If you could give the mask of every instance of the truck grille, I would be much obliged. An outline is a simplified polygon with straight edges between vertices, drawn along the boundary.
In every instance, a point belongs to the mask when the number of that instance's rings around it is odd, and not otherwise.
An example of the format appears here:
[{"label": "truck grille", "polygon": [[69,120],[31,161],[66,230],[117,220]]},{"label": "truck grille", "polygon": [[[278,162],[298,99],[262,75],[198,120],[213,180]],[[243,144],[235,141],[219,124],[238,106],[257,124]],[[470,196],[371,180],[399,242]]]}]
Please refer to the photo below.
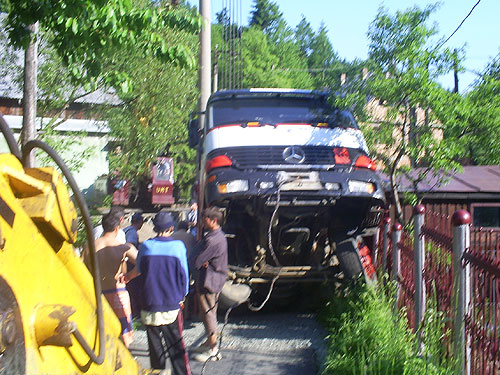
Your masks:
[{"label": "truck grille", "polygon": [[[208,154],[208,159],[212,158],[219,155],[225,155],[229,157],[238,168],[254,168],[259,165],[280,165],[287,164],[283,157],[283,152],[287,146],[254,146],[252,147],[235,147],[219,149],[213,151]],[[305,165],[334,165],[335,161],[333,151],[333,147],[327,146],[297,146],[302,149],[305,155],[305,160],[300,164]],[[360,151],[352,149],[348,149],[352,162]]]}]

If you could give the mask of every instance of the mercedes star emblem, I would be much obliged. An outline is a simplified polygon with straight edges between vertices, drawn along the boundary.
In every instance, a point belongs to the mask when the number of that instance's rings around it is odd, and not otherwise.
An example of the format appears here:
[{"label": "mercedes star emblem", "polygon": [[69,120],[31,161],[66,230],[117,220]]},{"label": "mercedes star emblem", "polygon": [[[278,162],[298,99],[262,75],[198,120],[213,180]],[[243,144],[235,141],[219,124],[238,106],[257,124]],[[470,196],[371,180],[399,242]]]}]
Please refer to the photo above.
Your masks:
[{"label": "mercedes star emblem", "polygon": [[305,154],[303,150],[299,147],[295,146],[289,146],[291,147],[286,147],[283,152],[283,158],[287,163],[298,164],[303,163],[305,159]]}]

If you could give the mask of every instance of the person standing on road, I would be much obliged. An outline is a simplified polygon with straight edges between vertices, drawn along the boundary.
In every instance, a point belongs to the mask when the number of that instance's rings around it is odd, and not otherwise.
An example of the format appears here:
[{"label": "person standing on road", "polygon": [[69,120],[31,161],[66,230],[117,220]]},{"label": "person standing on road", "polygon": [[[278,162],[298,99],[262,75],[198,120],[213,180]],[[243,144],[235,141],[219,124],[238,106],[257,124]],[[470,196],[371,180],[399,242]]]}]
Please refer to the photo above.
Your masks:
[{"label": "person standing on road", "polygon": [[134,213],[131,218],[131,225],[125,228],[124,231],[127,244],[128,243],[130,243],[137,247],[139,246],[139,242],[138,231],[142,228],[144,221],[144,219],[141,213]]},{"label": "person standing on road", "polygon": [[138,275],[143,275],[142,303],[141,318],[146,328],[152,369],[165,370],[166,356],[167,352],[170,358],[174,375],[191,375],[188,357],[183,339],[183,322],[181,308],[189,287],[189,278],[186,249],[182,241],[172,239],[171,236],[174,230],[174,221],[172,215],[166,212],[159,212],[153,220],[154,228],[157,236],[143,242],[139,247],[136,267],[131,271],[123,276],[123,280],[127,282]]},{"label": "person standing on road", "polygon": [[190,276],[190,291],[188,295],[185,300],[185,305],[183,310],[185,321],[191,320],[194,306],[194,290],[191,289],[194,283],[193,273],[194,267],[194,260],[196,255],[195,246],[197,242],[195,238],[189,231],[189,225],[187,221],[180,221],[177,225],[177,230],[173,233],[172,238],[183,242],[185,246],[187,251],[187,255],[188,265]]},{"label": "person standing on road", "polygon": [[103,217],[102,222],[104,234],[95,241],[97,259],[101,273],[101,278],[102,292],[108,301],[121,323],[121,338],[127,348],[133,340],[133,332],[130,299],[129,294],[124,285],[116,276],[125,271],[127,258],[133,263],[136,263],[137,250],[133,245],[127,244],[121,244],[117,239],[117,235],[121,218],[120,213],[111,212]]},{"label": "person standing on road", "polygon": [[[139,318],[141,309],[141,298],[143,278],[142,276],[138,276],[125,285],[129,293],[131,302],[132,314],[133,318]],[[131,225],[127,227],[123,230],[125,234],[126,238],[126,242],[133,244],[137,249],[139,246],[139,240],[138,231],[143,227],[144,219],[141,213],[134,213],[131,218]],[[134,266],[129,264],[130,271]]]},{"label": "person standing on road", "polygon": [[173,233],[172,238],[183,242],[186,248],[188,257],[189,259],[190,254],[192,251],[196,243],[196,239],[189,231],[189,223],[186,221],[181,221],[177,224],[177,228],[175,232]]},{"label": "person standing on road", "polygon": [[196,201],[191,199],[190,204],[190,210],[187,215],[187,220],[189,225],[190,231],[191,234],[196,238],[197,234],[197,230],[198,212],[198,205]]},{"label": "person standing on road", "polygon": [[[111,206],[109,213],[116,213],[120,218],[120,225],[123,220],[125,215],[125,211],[123,207],[122,206],[118,206],[114,205],[116,206]],[[103,236],[104,232],[102,222],[100,225],[96,226],[93,230],[93,235],[96,240],[102,236]],[[116,237],[119,242],[123,244],[127,242],[125,233],[120,227],[118,231]]]},{"label": "person standing on road", "polygon": [[201,251],[195,261],[195,267],[198,271],[196,282],[197,297],[200,316],[203,321],[207,338],[205,342],[198,347],[193,349],[194,354],[193,359],[197,361],[204,362],[209,359],[214,361],[221,359],[217,342],[217,317],[218,297],[227,278],[228,266],[227,241],[224,233],[221,228],[222,214],[216,207],[210,207],[202,211],[203,227],[209,231],[202,241],[201,246]]}]

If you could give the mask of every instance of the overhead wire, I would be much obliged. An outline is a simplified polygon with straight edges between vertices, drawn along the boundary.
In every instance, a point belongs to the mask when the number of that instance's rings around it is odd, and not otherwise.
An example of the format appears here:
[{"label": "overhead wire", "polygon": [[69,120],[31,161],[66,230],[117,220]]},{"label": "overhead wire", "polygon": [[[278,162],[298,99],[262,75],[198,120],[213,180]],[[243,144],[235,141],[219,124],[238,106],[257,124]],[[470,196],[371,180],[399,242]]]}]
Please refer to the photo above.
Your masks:
[{"label": "overhead wire", "polygon": [[461,27],[467,19],[472,13],[473,11],[476,7],[481,1],[482,0],[478,0],[476,3],[465,17],[460,23],[458,26],[450,35],[445,41],[438,45],[437,49],[438,49],[448,42]]},{"label": "overhead wire", "polygon": [[481,72],[473,72],[477,74],[477,75],[476,79],[468,85],[465,91],[477,85],[483,76],[487,73],[490,68],[490,67],[494,65],[500,61],[500,52],[493,60],[491,63],[489,63],[487,67]]},{"label": "overhead wire", "polygon": [[222,45],[218,56],[219,66],[219,87],[222,89],[236,89],[242,87],[243,75],[243,69],[242,52],[243,48],[242,41],[242,9],[241,0],[222,0],[223,17],[222,22]]}]

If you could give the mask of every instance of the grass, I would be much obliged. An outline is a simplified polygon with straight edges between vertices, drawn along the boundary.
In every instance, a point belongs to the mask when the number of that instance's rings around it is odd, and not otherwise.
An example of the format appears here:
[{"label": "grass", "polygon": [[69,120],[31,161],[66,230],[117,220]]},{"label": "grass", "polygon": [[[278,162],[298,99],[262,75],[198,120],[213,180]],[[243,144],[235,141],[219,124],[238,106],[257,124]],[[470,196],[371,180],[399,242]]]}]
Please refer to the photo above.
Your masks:
[{"label": "grass", "polygon": [[320,319],[328,330],[329,350],[326,363],[322,375],[408,375],[412,374],[425,375],[452,375],[451,366],[444,357],[440,342],[442,338],[443,326],[440,322],[440,316],[431,307],[427,316],[423,331],[424,339],[430,341],[423,350],[418,345],[416,335],[408,328],[404,311],[397,315],[392,311],[394,304],[387,296],[393,295],[387,287],[377,286],[373,287],[367,286],[363,283],[353,283],[346,288],[336,291],[320,314]]}]

